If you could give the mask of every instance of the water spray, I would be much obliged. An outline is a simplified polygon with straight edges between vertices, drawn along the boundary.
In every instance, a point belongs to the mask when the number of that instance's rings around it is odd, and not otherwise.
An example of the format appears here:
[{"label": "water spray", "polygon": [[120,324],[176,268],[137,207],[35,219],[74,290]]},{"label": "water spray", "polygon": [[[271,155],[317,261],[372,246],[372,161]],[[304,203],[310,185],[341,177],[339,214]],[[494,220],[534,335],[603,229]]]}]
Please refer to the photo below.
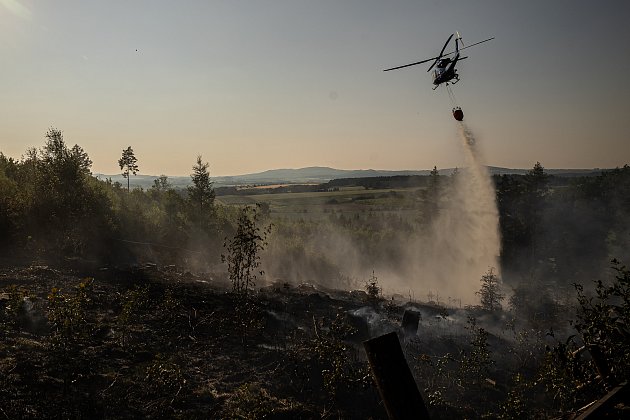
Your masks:
[{"label": "water spray", "polygon": [[417,279],[416,292],[420,286],[423,290],[440,290],[440,294],[445,297],[456,297],[467,303],[473,303],[477,301],[476,293],[479,289],[479,280],[492,266],[498,271],[498,257],[500,253],[499,215],[497,207],[495,189],[487,168],[484,164],[479,146],[472,130],[463,123],[458,123],[458,132],[466,168],[450,179],[439,200],[439,205],[428,230],[418,237],[415,249],[416,261],[412,263],[414,275]]}]

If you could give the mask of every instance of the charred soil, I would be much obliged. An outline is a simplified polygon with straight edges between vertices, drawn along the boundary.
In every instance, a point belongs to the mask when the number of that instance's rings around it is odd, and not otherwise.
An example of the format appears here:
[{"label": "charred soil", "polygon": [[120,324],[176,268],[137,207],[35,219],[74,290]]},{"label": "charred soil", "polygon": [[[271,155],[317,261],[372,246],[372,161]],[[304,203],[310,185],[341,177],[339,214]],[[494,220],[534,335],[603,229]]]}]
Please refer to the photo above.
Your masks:
[{"label": "charred soil", "polygon": [[59,270],[45,266],[0,268],[0,418],[323,418],[385,418],[384,413],[360,348],[360,329],[354,328],[347,313],[366,304],[362,297],[340,291],[336,297],[305,284],[299,287],[283,284],[262,288],[246,301],[229,293],[225,280],[178,271],[175,267],[100,270],[87,275],[70,270]]}]

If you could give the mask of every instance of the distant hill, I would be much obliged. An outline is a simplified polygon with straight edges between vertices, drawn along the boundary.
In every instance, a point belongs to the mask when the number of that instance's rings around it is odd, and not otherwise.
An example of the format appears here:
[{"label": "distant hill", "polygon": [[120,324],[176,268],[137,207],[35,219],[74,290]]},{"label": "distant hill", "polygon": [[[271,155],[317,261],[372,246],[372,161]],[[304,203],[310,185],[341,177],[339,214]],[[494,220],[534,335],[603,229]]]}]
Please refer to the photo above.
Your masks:
[{"label": "distant hill", "polygon": [[[363,178],[386,177],[405,175],[428,175],[431,170],[376,170],[372,169],[360,170],[347,170],[324,167],[308,167],[297,169],[276,169],[250,174],[231,176],[211,177],[217,187],[226,186],[288,184],[318,184],[337,179],[350,178]],[[552,175],[567,177],[597,175],[604,170],[598,169],[545,169],[546,172]],[[150,188],[158,175],[144,175],[131,176],[131,187]],[[190,176],[168,176],[169,181],[174,188],[184,188],[190,184],[191,180]],[[530,169],[515,169],[489,166],[488,168],[491,174],[524,174]],[[126,185],[126,181],[121,174],[112,175],[100,174],[93,175],[102,180],[108,179]],[[440,175],[450,175],[455,168],[439,169]]]},{"label": "distant hill", "polygon": [[[428,175],[430,170],[413,171],[409,170],[395,171],[369,169],[365,170],[344,170],[325,167],[308,167],[297,169],[279,169],[269,170],[258,173],[230,176],[211,177],[216,186],[259,185],[288,184],[324,183],[334,179],[347,178],[360,178],[403,175]],[[144,175],[131,176],[131,187],[150,188],[158,175]],[[190,176],[168,176],[169,181],[174,188],[183,188],[189,185],[191,181]],[[126,185],[126,179],[120,174],[113,175],[99,174],[93,174],[98,178],[104,180],[110,178],[115,182],[119,182]],[[446,174],[449,170],[439,171]]]},{"label": "distant hill", "polygon": [[345,170],[326,167],[308,167],[297,169],[280,169],[268,170],[263,172],[230,177],[219,177],[215,178],[217,183],[226,183],[233,182],[238,185],[245,184],[263,184],[286,183],[320,183],[327,182],[333,179],[348,178],[359,178],[385,176],[406,175],[426,175],[431,171],[425,170],[416,171],[406,170],[400,171],[378,170],[369,169],[365,170]]}]

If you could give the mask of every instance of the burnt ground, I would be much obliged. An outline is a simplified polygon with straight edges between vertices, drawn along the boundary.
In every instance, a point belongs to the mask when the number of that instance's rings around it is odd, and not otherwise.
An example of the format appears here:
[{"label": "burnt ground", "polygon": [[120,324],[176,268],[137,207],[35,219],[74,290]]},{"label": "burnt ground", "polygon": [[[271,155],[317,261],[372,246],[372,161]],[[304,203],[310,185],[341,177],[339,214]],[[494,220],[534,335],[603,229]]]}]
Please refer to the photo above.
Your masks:
[{"label": "burnt ground", "polygon": [[348,313],[366,306],[365,293],[325,292],[308,285],[296,286],[281,284],[261,288],[246,301],[230,294],[227,282],[209,275],[198,276],[169,267],[158,269],[154,266],[130,270],[102,269],[87,274],[68,269],[59,270],[45,266],[0,269],[0,418],[371,418],[386,418],[385,413],[369,374],[360,342],[368,337],[367,324]]},{"label": "burnt ground", "polygon": [[[40,265],[12,267],[0,266],[0,419],[198,418],[285,419],[378,419],[387,417],[369,370],[362,341],[395,330],[432,418],[476,418],[480,417],[531,418],[553,417],[566,412],[555,410],[537,378],[544,349],[550,339],[535,331],[490,329],[506,323],[505,314],[411,302],[369,298],[366,292],[332,290],[308,284],[295,285],[280,283],[258,288],[246,298],[232,294],[228,279],[214,274],[195,275],[172,266],[159,267],[152,265],[131,269],[57,268]],[[420,320],[417,333],[406,335],[399,328],[406,309],[415,312]],[[488,329],[469,323],[474,318]]]}]

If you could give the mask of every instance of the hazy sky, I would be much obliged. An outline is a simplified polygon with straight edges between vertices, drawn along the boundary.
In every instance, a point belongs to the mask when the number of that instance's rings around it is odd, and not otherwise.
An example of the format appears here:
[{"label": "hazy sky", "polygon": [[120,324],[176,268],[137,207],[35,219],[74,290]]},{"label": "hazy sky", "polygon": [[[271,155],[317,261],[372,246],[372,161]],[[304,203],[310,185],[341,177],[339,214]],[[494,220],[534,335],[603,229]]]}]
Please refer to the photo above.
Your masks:
[{"label": "hazy sky", "polygon": [[480,139],[489,165],[528,168],[538,160],[546,167],[612,167],[630,163],[630,23],[630,1],[490,1],[260,0],[192,1],[0,0],[0,152],[18,158],[30,147],[42,147],[47,127],[61,128],[68,143],[82,145],[94,162],[94,172],[117,173],[122,150],[131,144],[138,158],[141,174],[189,175],[198,153],[210,163],[211,175],[233,175],[275,168],[326,166],[348,169],[420,169],[462,166],[463,162],[447,92],[442,87],[433,92],[427,64],[385,73],[382,69],[435,56],[450,33],[459,30],[467,44],[493,36],[497,39],[468,50],[469,58],[458,65],[462,81],[453,88],[466,121]]}]

